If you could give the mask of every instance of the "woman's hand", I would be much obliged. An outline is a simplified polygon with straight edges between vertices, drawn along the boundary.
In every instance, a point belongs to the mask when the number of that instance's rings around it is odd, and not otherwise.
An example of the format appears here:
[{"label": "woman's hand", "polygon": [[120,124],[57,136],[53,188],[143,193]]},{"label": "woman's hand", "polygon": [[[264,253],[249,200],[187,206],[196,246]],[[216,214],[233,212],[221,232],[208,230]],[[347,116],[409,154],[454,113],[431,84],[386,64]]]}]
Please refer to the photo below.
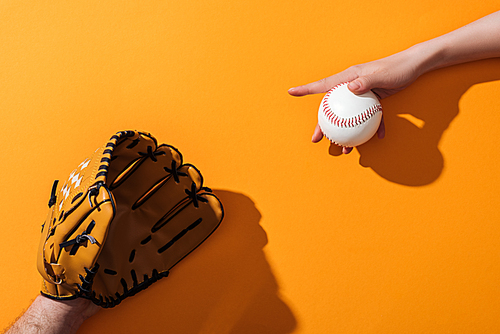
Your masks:
[{"label": "woman's hand", "polygon": [[[420,74],[418,58],[415,57],[415,50],[409,49],[400,53],[368,63],[353,66],[339,73],[312,83],[292,88],[288,91],[291,96],[303,96],[311,94],[325,93],[333,87],[344,82],[350,82],[348,87],[354,94],[362,94],[371,90],[381,99],[394,94],[404,89],[417,79]],[[312,139],[314,143],[318,142],[323,138],[323,134],[320,129],[319,125],[316,125]],[[385,128],[383,118],[381,124],[377,132],[379,138],[383,138],[385,134]],[[353,147],[343,147],[342,152],[345,154],[350,153]]]}]

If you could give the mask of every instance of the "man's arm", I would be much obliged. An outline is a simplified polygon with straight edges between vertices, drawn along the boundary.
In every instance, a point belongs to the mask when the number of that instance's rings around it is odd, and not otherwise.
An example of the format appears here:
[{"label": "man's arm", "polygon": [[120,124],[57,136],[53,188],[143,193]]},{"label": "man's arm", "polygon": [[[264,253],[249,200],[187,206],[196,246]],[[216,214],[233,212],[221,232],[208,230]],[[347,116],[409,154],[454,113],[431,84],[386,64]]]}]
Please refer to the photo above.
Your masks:
[{"label": "man's arm", "polygon": [[79,298],[72,300],[53,300],[43,296],[39,295],[26,311],[6,333],[7,334],[63,334],[69,334],[76,333],[78,329],[84,321],[97,312],[100,308],[87,299]]}]

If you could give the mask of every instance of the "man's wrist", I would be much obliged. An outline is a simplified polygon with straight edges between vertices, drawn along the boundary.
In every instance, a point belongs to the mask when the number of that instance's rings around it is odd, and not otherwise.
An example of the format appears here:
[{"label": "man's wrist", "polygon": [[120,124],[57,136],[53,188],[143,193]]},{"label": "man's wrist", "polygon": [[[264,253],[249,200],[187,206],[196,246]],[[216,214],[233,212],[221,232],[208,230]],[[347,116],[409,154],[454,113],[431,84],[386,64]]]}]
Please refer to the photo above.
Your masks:
[{"label": "man's wrist", "polygon": [[76,327],[77,328],[90,316],[85,313],[85,310],[89,301],[81,298],[70,300],[55,300],[39,295],[34,302],[40,303],[40,309],[42,309],[44,313],[50,312],[53,319],[61,324],[70,328]]},{"label": "man's wrist", "polygon": [[85,320],[97,312],[100,308],[96,305],[92,304],[90,300],[79,298],[71,300],[55,300],[39,295],[33,302],[26,312],[22,316],[11,328],[7,333],[10,334],[24,333],[22,334],[39,333],[70,334],[75,333]]}]

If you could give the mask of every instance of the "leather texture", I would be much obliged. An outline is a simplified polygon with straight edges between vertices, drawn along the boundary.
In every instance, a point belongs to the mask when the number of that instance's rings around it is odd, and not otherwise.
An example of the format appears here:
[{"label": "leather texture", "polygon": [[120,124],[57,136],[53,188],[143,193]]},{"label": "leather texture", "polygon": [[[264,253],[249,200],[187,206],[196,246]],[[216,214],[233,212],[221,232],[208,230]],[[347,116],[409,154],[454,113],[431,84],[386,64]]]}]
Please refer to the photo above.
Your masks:
[{"label": "leather texture", "polygon": [[56,300],[84,297],[103,307],[114,307],[124,299],[144,289],[161,278],[168,276],[169,270],[197,247],[213,233],[223,219],[223,205],[209,188],[203,187],[203,178],[199,170],[191,164],[184,164],[182,154],[172,146],[164,144],[158,145],[156,140],[150,133],[134,131],[120,131],[75,169],[59,191],[53,189],[49,213],[43,226],[38,255],[38,269],[43,278],[41,293]]}]

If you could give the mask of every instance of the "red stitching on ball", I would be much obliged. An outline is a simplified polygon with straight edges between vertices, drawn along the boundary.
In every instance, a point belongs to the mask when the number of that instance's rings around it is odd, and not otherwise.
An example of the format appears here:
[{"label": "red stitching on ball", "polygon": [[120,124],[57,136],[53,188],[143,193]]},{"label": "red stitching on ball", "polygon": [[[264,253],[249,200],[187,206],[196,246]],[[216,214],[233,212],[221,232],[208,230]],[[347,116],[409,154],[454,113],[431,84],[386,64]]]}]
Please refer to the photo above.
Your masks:
[{"label": "red stitching on ball", "polygon": [[374,115],[379,112],[383,112],[381,104],[378,104],[367,109],[360,114],[348,119],[340,117],[332,111],[327,102],[327,97],[331,94],[332,90],[344,85],[348,84],[347,81],[346,83],[342,83],[335,86],[330,90],[326,94],[322,104],[323,108],[323,112],[325,116],[330,122],[336,126],[341,127],[349,127],[358,126],[364,123],[370,119]]},{"label": "red stitching on ball", "polygon": [[331,88],[327,93],[328,95],[332,93],[330,92],[334,89],[336,89],[344,85],[346,85],[350,82],[345,82],[338,84]]}]

